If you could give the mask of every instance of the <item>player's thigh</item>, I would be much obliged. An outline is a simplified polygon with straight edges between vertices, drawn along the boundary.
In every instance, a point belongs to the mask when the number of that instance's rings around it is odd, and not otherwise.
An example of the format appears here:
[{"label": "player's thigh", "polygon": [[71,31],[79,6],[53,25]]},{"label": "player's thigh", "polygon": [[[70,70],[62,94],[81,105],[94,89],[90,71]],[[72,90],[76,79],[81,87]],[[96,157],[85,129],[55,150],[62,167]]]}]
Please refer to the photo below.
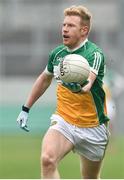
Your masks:
[{"label": "player's thigh", "polygon": [[42,146],[42,156],[45,155],[51,157],[55,159],[55,161],[59,161],[61,159],[69,152],[73,149],[73,144],[61,133],[57,130],[53,129],[49,129],[43,139]]},{"label": "player's thigh", "polygon": [[81,166],[81,172],[84,179],[95,179],[100,178],[100,173],[102,162],[102,160],[98,161],[92,161],[82,156],[80,156]]}]

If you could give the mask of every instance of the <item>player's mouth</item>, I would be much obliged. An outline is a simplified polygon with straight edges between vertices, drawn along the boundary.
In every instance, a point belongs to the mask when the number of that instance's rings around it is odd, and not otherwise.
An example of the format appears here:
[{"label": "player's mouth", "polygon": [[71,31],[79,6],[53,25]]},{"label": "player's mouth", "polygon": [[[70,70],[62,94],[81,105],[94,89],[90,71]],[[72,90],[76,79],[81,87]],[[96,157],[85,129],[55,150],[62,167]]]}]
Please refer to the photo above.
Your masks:
[{"label": "player's mouth", "polygon": [[70,36],[66,35],[63,35],[63,40],[67,40],[71,37]]}]

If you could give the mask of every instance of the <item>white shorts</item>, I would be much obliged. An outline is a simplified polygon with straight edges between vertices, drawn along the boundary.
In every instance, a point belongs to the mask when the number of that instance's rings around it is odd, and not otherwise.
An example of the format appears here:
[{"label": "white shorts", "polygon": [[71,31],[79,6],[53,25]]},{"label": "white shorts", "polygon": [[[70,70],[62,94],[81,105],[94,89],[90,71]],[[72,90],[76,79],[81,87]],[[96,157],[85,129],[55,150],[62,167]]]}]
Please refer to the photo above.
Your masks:
[{"label": "white shorts", "polygon": [[92,161],[99,161],[103,159],[105,153],[106,147],[108,143],[109,137],[109,131],[105,125],[103,124],[96,127],[88,128],[81,128],[71,124],[67,122],[61,117],[59,115],[53,114],[51,117],[51,124],[50,128],[54,129],[62,133],[74,146],[74,151]]}]

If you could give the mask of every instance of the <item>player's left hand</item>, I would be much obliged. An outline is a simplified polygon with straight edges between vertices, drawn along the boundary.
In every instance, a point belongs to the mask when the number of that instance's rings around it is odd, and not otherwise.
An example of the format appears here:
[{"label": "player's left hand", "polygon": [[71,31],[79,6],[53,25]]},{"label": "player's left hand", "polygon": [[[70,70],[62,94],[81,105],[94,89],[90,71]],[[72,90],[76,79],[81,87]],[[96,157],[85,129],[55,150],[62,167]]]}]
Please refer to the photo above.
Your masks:
[{"label": "player's left hand", "polygon": [[82,89],[86,86],[88,86],[86,85],[90,82],[87,80],[86,81],[82,83],[82,86],[81,84],[72,82],[73,83],[68,83],[62,82],[62,85],[69,89],[70,90],[74,93],[81,93],[86,92]]}]

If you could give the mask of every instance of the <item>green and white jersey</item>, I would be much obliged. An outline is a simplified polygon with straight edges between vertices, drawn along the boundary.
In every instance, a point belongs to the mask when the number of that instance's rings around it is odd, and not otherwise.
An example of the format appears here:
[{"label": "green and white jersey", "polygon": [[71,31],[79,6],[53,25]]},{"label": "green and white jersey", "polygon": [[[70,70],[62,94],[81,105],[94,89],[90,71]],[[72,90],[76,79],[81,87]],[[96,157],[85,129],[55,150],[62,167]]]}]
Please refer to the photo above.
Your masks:
[{"label": "green and white jersey", "polygon": [[62,45],[59,46],[53,50],[50,54],[48,64],[46,69],[46,73],[52,73],[59,83],[58,68],[58,66],[65,56],[69,54],[78,54],[84,57],[88,62],[90,66],[92,72],[96,74],[97,76],[95,81],[92,87],[90,92],[85,94],[73,93],[65,87],[58,83],[57,96],[57,108],[56,113],[63,117],[65,120],[72,124],[76,125],[80,127],[91,127],[96,126],[105,122],[109,120],[106,114],[105,94],[102,86],[103,84],[103,80],[105,69],[105,59],[101,49],[95,44],[87,40],[85,40],[81,45],[81,46],[72,51],[69,50],[66,46]]}]

